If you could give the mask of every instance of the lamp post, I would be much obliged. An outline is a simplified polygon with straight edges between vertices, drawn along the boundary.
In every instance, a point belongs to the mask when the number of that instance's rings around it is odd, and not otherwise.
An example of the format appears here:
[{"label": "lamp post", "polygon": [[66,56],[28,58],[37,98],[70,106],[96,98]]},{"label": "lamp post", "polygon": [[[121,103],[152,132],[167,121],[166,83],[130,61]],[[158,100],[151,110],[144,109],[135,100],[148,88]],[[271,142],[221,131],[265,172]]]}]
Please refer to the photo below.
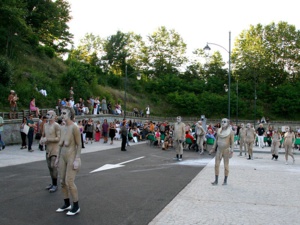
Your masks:
[{"label": "lamp post", "polygon": [[[127,112],[126,113],[127,107],[126,109],[127,97],[127,84],[128,76],[127,67],[127,63],[125,66],[125,75],[124,90],[124,119],[126,119],[126,114]],[[140,80],[141,79],[141,75],[140,72],[137,72],[137,80]],[[135,71],[134,73],[130,74],[132,75],[136,73]]]},{"label": "lamp post", "polygon": [[231,78],[231,33],[229,30],[229,50],[228,50],[222,46],[218,44],[212,43],[207,43],[207,44],[204,48],[204,50],[208,51],[212,49],[211,48],[210,49],[209,44],[211,45],[215,45],[224,49],[229,55],[228,73],[228,119],[230,119],[230,94]]}]

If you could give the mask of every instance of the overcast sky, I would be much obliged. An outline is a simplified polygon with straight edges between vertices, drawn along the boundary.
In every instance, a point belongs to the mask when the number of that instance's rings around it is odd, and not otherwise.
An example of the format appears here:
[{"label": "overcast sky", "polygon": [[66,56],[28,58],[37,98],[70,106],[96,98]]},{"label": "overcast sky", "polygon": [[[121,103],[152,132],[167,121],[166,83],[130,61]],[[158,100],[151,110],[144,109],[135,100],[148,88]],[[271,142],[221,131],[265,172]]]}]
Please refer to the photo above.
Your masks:
[{"label": "overcast sky", "polygon": [[[275,1],[261,0],[244,1],[240,0],[211,0],[207,1],[197,0],[153,0],[149,1],[141,0],[68,0],[71,5],[71,15],[73,18],[69,24],[71,33],[75,36],[74,40],[76,46],[86,33],[92,33],[104,38],[114,34],[119,30],[125,33],[131,31],[144,37],[152,33],[160,26],[164,26],[168,29],[173,29],[180,34],[187,46],[189,55],[195,48],[203,48],[207,42],[211,42],[221,45],[228,50],[229,48],[229,31],[231,31],[231,37],[232,49],[235,38],[244,30],[249,29],[250,25],[256,25],[259,23],[266,25],[275,22],[284,21],[300,29],[299,8],[299,1],[293,0]],[[216,46],[211,46],[214,51],[218,50],[225,55],[228,53]]]}]

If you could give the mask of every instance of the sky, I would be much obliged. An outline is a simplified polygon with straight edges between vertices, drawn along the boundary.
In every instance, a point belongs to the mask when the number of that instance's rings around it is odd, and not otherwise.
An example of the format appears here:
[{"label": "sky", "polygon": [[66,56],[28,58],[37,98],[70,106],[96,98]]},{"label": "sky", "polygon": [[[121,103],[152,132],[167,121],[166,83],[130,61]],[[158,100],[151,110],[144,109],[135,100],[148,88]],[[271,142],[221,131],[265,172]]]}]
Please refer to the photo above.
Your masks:
[{"label": "sky", "polygon": [[[298,0],[276,0],[272,1],[266,0],[253,0],[249,1],[237,0],[155,0],[148,1],[141,0],[67,0],[71,6],[71,13],[72,19],[69,23],[70,31],[74,36],[75,47],[86,33],[92,33],[103,38],[113,35],[119,30],[125,33],[132,32],[142,35],[144,40],[146,36],[152,34],[158,27],[165,26],[168,30],[173,29],[180,34],[187,46],[187,55],[191,54],[194,49],[205,47],[207,42],[214,43],[223,46],[228,52],[229,48],[229,30],[231,33],[231,49],[234,45],[234,41],[243,30],[248,30],[251,24],[255,26],[259,23],[263,25],[267,25],[273,22],[277,23],[283,21],[291,25],[295,25],[298,31],[300,28],[299,9],[297,4]],[[211,45],[212,51],[219,51],[225,58],[228,53],[220,47]]]}]

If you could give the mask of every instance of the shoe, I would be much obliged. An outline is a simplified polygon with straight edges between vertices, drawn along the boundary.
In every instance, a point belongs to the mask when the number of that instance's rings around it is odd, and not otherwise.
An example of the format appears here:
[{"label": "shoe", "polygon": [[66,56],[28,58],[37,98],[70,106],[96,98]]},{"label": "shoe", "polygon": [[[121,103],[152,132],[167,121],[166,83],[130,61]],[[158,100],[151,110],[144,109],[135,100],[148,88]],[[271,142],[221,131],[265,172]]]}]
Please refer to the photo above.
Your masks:
[{"label": "shoe", "polygon": [[182,161],[182,158],[179,158],[178,161]]},{"label": "shoe", "polygon": [[198,154],[202,155],[204,152],[202,151]]},{"label": "shoe", "polygon": [[288,162],[286,161],[285,165],[288,165]]},{"label": "shoe", "polygon": [[35,150],[31,149],[27,151],[32,152]]},{"label": "shoe", "polygon": [[76,211],[73,209],[66,213],[66,215],[71,216],[73,216],[79,213],[80,212],[80,208],[79,207]]},{"label": "shoe", "polygon": [[128,151],[125,149],[121,149],[121,151]]},{"label": "shoe", "polygon": [[293,164],[295,164],[295,159],[293,159]]},{"label": "shoe", "polygon": [[180,159],[176,157],[174,157],[173,160],[177,160],[176,161]]},{"label": "shoe", "polygon": [[3,145],[2,148],[3,151],[5,149],[5,145]]},{"label": "shoe", "polygon": [[53,185],[51,184],[48,185],[48,187],[47,185],[45,189],[47,190],[51,189]]},{"label": "shoe", "polygon": [[50,193],[53,193],[57,191],[58,187],[53,185],[49,190]]},{"label": "shoe", "polygon": [[66,205],[62,206],[62,207],[57,209],[56,212],[63,212],[71,209],[71,205],[67,206]]},{"label": "shoe", "polygon": [[165,150],[165,148],[162,148],[162,150]]}]

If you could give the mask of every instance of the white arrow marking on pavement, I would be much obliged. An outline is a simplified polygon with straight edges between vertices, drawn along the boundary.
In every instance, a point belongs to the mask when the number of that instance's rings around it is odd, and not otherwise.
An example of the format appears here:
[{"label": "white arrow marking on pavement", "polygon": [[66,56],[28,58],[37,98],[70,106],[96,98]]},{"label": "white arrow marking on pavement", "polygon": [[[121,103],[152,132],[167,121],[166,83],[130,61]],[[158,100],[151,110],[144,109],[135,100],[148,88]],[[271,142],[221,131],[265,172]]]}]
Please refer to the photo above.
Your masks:
[{"label": "white arrow marking on pavement", "polygon": [[90,172],[91,173],[102,171],[121,167],[125,166],[121,164],[123,164],[138,160],[144,158],[144,156],[130,160],[120,163],[116,164],[106,164],[103,166],[97,169]]}]

